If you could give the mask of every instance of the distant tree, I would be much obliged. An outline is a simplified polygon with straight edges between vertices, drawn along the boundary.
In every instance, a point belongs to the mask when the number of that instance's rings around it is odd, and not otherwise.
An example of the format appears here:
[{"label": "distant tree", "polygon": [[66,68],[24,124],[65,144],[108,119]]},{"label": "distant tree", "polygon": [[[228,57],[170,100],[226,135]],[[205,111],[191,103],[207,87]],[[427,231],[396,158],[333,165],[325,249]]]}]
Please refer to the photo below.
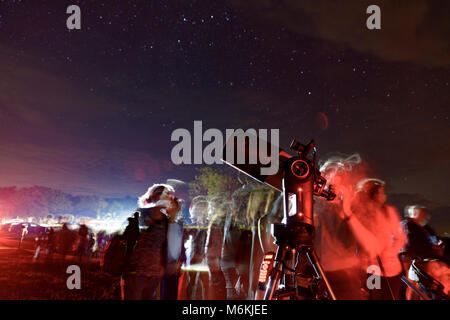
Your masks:
[{"label": "distant tree", "polygon": [[70,195],[61,191],[45,187],[36,187],[45,198],[48,206],[48,211],[53,214],[65,214],[73,212],[73,206]]},{"label": "distant tree", "polygon": [[193,182],[189,183],[189,194],[191,198],[192,198],[198,195],[205,195],[209,198],[215,198],[219,197],[224,200],[231,200],[231,197],[235,190],[240,187],[240,184],[235,175],[234,175],[223,169],[214,169],[210,167],[207,167],[198,169],[198,173],[195,177]]},{"label": "distant tree", "polygon": [[77,215],[82,215],[94,217],[98,214],[100,214],[107,205],[107,202],[103,199],[97,196],[91,195],[86,195],[73,197],[72,201],[73,205],[73,212],[79,214]]},{"label": "distant tree", "polygon": [[35,187],[29,187],[18,190],[10,200],[11,201],[12,209],[17,216],[22,217],[44,217],[49,214],[47,201],[44,195]]},{"label": "distant tree", "polygon": [[10,218],[15,216],[16,215],[14,203],[13,203],[15,196],[17,192],[17,188],[15,187],[3,187],[5,188],[0,188],[0,214],[2,217],[6,217]]}]

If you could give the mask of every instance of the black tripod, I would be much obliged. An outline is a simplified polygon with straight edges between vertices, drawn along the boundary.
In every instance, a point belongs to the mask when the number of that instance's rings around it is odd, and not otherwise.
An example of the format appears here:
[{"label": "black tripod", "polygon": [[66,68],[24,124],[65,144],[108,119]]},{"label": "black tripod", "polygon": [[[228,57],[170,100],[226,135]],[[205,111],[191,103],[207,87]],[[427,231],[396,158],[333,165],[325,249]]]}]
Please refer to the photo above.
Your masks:
[{"label": "black tripod", "polygon": [[[291,145],[291,149],[296,150],[298,155],[288,159],[282,168],[283,174],[282,186],[284,201],[284,218],[281,224],[272,224],[272,234],[278,247],[274,262],[265,286],[264,300],[309,298],[316,299],[336,299],[334,294],[320,264],[312,244],[314,235],[313,212],[313,195],[324,197],[328,200],[332,200],[335,196],[331,189],[325,190],[326,181],[316,168],[316,152],[314,140],[305,146],[294,140]],[[308,158],[309,153],[314,149],[313,159]]]},{"label": "black tripod", "polygon": [[[311,287],[310,293],[312,298],[336,299],[333,291],[324,273],[314,249],[310,240],[291,241],[294,239],[286,239],[282,236],[277,238],[276,243],[278,247],[277,252],[275,256],[274,265],[269,276],[266,289],[263,300],[283,299],[287,298],[296,299],[303,294],[298,289],[302,287]],[[304,264],[299,272],[298,264],[301,259],[306,260],[313,270],[304,270]],[[300,227],[296,234],[302,234],[306,237],[310,238],[307,232]],[[273,229],[281,231],[286,226],[282,224],[275,224]],[[314,272],[313,273],[312,281],[308,281],[310,278],[310,271]],[[292,267],[287,266],[294,263]],[[283,283],[282,287],[279,283]]]}]

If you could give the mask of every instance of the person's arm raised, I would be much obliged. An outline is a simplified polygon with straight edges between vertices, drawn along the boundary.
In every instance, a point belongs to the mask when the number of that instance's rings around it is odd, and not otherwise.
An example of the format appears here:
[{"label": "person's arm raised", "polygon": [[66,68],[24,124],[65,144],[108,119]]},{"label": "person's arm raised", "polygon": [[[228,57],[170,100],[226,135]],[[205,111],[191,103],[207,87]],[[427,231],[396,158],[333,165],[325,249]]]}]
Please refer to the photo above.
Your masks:
[{"label": "person's arm raised", "polygon": [[378,241],[374,234],[363,225],[352,211],[351,209],[351,205],[353,198],[351,189],[344,189],[342,193],[343,195],[342,210],[342,214],[341,218],[348,223],[356,239],[362,248],[368,253],[371,258],[373,258],[379,255],[382,249],[379,246]]}]

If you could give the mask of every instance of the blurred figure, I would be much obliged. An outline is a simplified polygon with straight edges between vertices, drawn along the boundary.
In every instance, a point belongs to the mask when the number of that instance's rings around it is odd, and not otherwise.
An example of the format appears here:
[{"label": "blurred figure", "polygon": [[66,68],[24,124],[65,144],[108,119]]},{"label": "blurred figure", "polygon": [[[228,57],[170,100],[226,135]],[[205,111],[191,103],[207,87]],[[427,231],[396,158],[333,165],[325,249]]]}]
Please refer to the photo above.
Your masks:
[{"label": "blurred figure", "polygon": [[135,212],[133,216],[128,218],[128,224],[123,234],[123,236],[126,242],[126,257],[130,256],[135,246],[140,234],[139,225],[139,212]]},{"label": "blurred figure", "polygon": [[88,228],[85,224],[81,224],[79,228],[78,235],[78,254],[79,262],[82,262],[82,257],[86,254],[87,250],[88,242],[88,236],[89,232]]},{"label": "blurred figure", "polygon": [[18,249],[21,249],[22,243],[28,233],[28,224],[25,224],[25,223],[21,225],[21,232],[19,244]]},{"label": "blurred figure", "polygon": [[351,210],[350,206],[355,194],[355,187],[362,174],[360,165],[361,161],[358,155],[346,158],[335,157],[328,160],[321,166],[320,170],[337,195],[333,202],[322,199],[316,199],[314,219],[316,226],[314,244],[320,261],[332,289],[338,300],[364,300],[369,297],[365,293],[365,272],[361,267],[361,253],[374,257],[379,253],[372,247],[376,240],[369,230],[362,225],[358,218]]},{"label": "blurred figure", "polygon": [[172,215],[176,214],[176,206],[174,196],[174,189],[170,185],[160,184],[155,184],[142,196],[138,199],[140,223],[144,228],[125,268],[122,281],[122,298],[128,300],[150,300],[157,299],[157,289],[167,266],[167,238],[168,224]]},{"label": "blurred figure", "polygon": [[225,278],[221,268],[221,260],[224,235],[224,227],[227,213],[231,207],[231,203],[222,203],[220,196],[209,201],[208,212],[208,218],[210,221],[208,228],[205,246],[205,254],[206,260],[209,270],[209,286],[208,293],[209,291],[208,300],[226,300],[227,296]]},{"label": "blurred figure", "polygon": [[376,251],[380,253],[375,258],[368,256],[365,263],[366,268],[370,266],[378,266],[381,271],[381,289],[373,289],[369,290],[371,300],[380,300],[399,299],[400,295],[402,266],[401,262],[399,258],[399,253],[405,244],[406,238],[400,223],[400,216],[397,210],[392,206],[386,204],[385,183],[377,179],[364,179],[358,183],[356,196],[352,204],[352,210],[356,216],[375,238]]},{"label": "blurred figure", "polygon": [[39,257],[43,247],[44,247],[45,243],[46,234],[45,233],[45,229],[40,231],[39,232],[36,238],[36,245],[35,252],[33,257],[33,261],[36,261]]},{"label": "blurred figure", "polygon": [[205,226],[207,226],[208,222],[208,208],[209,206],[208,201],[206,196],[204,196],[200,195],[192,199],[189,211],[190,218],[192,222],[192,225]]},{"label": "blurred figure", "polygon": [[53,255],[54,254],[56,245],[55,232],[53,228],[54,227],[50,227],[46,234],[46,255],[47,253],[46,259],[47,261],[52,259]]},{"label": "blurred figure", "polygon": [[127,263],[126,250],[126,243],[123,237],[123,235],[118,232],[108,235],[109,239],[105,247],[100,256],[100,266],[103,271],[113,276],[122,276]]},{"label": "blurred figure", "polygon": [[96,254],[97,256],[101,256],[102,255],[105,248],[107,242],[106,235],[104,231],[100,231],[97,233],[96,240],[97,243],[96,248],[97,246],[96,252],[97,250]]},{"label": "blurred figure", "polygon": [[[242,186],[234,192],[232,196],[232,201],[227,209],[226,218],[224,228],[224,235],[221,260],[221,268],[226,281],[227,296],[227,300],[241,300],[247,298],[249,287],[249,280],[253,275],[253,264],[250,272],[250,266],[253,262],[253,242],[255,234],[255,227],[254,229],[255,217],[260,214],[252,211],[250,214],[248,209],[251,202],[255,205],[256,201],[250,201],[253,192],[257,188],[255,184],[249,182],[246,176],[239,175],[238,179]],[[255,207],[256,212],[260,208]]]},{"label": "blurred figure", "polygon": [[439,238],[435,231],[428,225],[431,215],[426,209],[426,207],[416,205],[405,207],[405,218],[402,223],[406,236],[406,244],[403,251],[411,257],[430,258],[443,258],[445,248],[443,243]]},{"label": "blurred figure", "polygon": [[246,299],[253,299],[256,289],[260,265],[264,253],[260,245],[258,234],[258,225],[261,218],[267,214],[274,196],[274,192],[261,184],[251,183],[246,178],[240,180],[242,184],[241,188],[237,189],[232,196],[232,204],[227,215],[224,230],[224,238],[222,252],[221,267],[225,277],[227,286],[227,300]]},{"label": "blurred figure", "polygon": [[193,224],[183,227],[182,241],[185,249],[184,254],[183,261],[186,271],[183,272],[181,277],[178,298],[181,300],[203,300],[207,299],[209,274],[200,268],[205,262],[205,248],[208,226],[208,202],[206,196],[198,196],[193,198],[189,209],[190,219]]},{"label": "blurred figure", "polygon": [[175,198],[173,204],[168,211],[169,215],[167,235],[167,264],[161,284],[161,300],[177,300],[179,279],[181,274],[181,263],[182,257],[181,253],[183,244],[182,241],[182,234],[184,219],[182,212],[183,203],[181,199]]},{"label": "blurred figure", "polygon": [[63,223],[62,229],[59,233],[58,242],[59,251],[61,255],[61,263],[64,263],[66,259],[66,255],[70,253],[71,253],[72,249],[73,243],[74,238],[72,233],[69,229],[67,223]]},{"label": "blurred figure", "polygon": [[[415,267],[420,269],[442,284],[444,294],[448,295],[450,288],[450,275],[449,260],[445,253],[445,245],[433,229],[428,225],[431,215],[424,206],[414,205],[405,207],[405,220],[402,221],[406,236],[406,244],[402,252],[404,267],[409,279],[420,284],[421,278],[417,276],[413,266],[410,265],[414,260]],[[406,292],[406,299],[411,300],[414,296],[412,291],[408,288]],[[434,288],[429,288],[431,292]]]},{"label": "blurred figure", "polygon": [[89,260],[93,258],[95,258],[96,246],[96,237],[95,232],[90,232],[88,236],[87,249],[87,256]]}]

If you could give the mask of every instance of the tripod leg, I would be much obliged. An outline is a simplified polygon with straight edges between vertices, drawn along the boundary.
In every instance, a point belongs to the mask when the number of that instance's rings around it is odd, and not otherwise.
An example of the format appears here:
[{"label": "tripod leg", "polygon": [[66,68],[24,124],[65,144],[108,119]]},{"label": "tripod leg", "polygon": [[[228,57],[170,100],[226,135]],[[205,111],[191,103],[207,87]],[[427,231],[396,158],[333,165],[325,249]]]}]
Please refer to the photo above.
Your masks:
[{"label": "tripod leg", "polygon": [[276,254],[274,267],[269,277],[267,288],[264,296],[264,300],[272,300],[275,291],[278,286],[279,280],[280,280],[282,263],[285,257],[287,252],[287,248],[283,246],[279,246]]},{"label": "tripod leg", "polygon": [[328,292],[332,300],[336,300],[335,294],[334,293],[326,277],[320,264],[317,256],[313,248],[307,248],[307,249],[306,253],[308,258],[316,273],[324,282]]}]

